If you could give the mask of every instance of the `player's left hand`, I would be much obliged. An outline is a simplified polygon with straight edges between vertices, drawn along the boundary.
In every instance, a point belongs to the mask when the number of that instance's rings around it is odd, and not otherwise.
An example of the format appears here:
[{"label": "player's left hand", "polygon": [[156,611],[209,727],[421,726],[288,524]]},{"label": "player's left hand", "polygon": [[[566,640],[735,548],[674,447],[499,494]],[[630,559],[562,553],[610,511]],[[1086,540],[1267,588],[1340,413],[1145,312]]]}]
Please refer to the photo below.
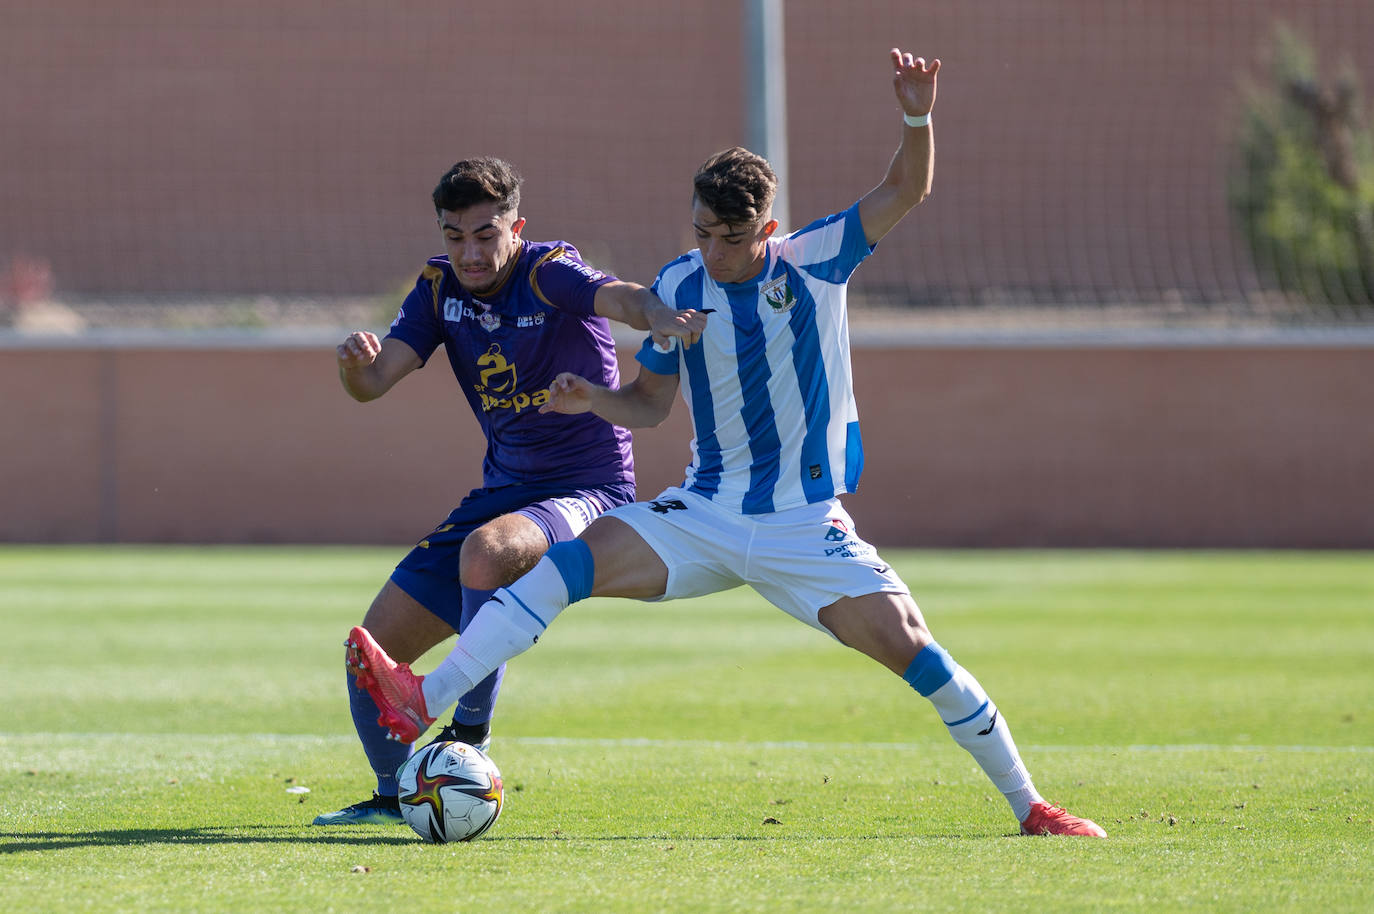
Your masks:
[{"label": "player's left hand", "polygon": [[934,105],[936,93],[936,78],[940,65],[940,59],[933,59],[928,65],[924,58],[893,48],[890,55],[894,70],[894,89],[905,114],[918,117],[930,113]]},{"label": "player's left hand", "polygon": [[689,348],[698,341],[706,326],[707,316],[706,312],[689,309],[680,311],[666,306],[648,314],[651,335],[655,344],[662,349],[669,349],[671,338],[676,338],[681,341],[684,348]]},{"label": "player's left hand", "polygon": [[554,412],[564,414],[580,414],[592,410],[592,394],[596,386],[580,376],[569,372],[559,373],[549,388],[549,399],[539,407],[539,413],[544,414]]}]

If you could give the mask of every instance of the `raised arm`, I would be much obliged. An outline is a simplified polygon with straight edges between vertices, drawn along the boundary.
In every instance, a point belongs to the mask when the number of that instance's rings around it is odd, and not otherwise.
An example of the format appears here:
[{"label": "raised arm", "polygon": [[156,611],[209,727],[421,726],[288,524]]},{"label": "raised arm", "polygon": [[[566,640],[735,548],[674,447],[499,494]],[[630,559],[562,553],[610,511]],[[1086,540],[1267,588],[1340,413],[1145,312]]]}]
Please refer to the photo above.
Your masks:
[{"label": "raised arm", "polygon": [[354,331],[335,349],[341,382],[349,395],[363,403],[382,396],[403,377],[423,364],[419,356],[408,344],[392,338],[379,342],[375,334],[367,331]]},{"label": "raised arm", "polygon": [[657,427],[671,411],[679,381],[678,375],[657,374],[642,367],[634,381],[617,389],[611,389],[591,382],[573,373],[560,373],[550,387],[550,399],[539,408],[541,413],[556,412],[566,414],[592,412],[615,425],[627,428]]},{"label": "raised arm", "polygon": [[[893,48],[890,53],[894,70],[893,83],[896,96],[904,114],[901,142],[892,160],[884,180],[861,200],[859,213],[868,244],[875,244],[893,228],[908,212],[928,195],[932,187],[934,159],[933,129],[929,119],[936,97],[936,78],[941,62],[936,58],[927,65],[925,59]],[[913,119],[925,122],[917,127],[910,124]]]},{"label": "raised arm", "polygon": [[698,341],[706,323],[706,314],[692,310],[679,311],[667,305],[648,289],[635,283],[617,280],[600,286],[596,291],[594,307],[598,315],[624,323],[638,330],[650,330],[656,344],[666,347],[670,338],[678,337],[686,348]]}]

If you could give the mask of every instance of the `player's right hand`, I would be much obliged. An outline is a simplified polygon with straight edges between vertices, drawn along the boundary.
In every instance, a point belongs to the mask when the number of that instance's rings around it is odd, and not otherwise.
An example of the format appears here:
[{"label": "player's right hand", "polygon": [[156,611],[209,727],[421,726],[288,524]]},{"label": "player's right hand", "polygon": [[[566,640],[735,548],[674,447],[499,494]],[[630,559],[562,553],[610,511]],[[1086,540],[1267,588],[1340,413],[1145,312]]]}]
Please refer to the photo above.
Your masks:
[{"label": "player's right hand", "polygon": [[928,65],[924,57],[914,57],[912,53],[893,48],[889,53],[894,69],[893,81],[898,100],[905,115],[918,116],[930,113],[935,101],[937,76],[941,63],[939,59],[932,59]]},{"label": "player's right hand", "polygon": [[706,327],[707,317],[714,309],[695,310],[691,309],[680,311],[666,307],[649,315],[651,335],[655,345],[663,351],[670,350],[672,338],[680,339],[684,349],[689,348],[699,340]]},{"label": "player's right hand", "polygon": [[376,335],[367,331],[354,331],[340,344],[335,348],[340,368],[344,370],[352,370],[367,367],[375,361],[381,349],[380,343]]}]

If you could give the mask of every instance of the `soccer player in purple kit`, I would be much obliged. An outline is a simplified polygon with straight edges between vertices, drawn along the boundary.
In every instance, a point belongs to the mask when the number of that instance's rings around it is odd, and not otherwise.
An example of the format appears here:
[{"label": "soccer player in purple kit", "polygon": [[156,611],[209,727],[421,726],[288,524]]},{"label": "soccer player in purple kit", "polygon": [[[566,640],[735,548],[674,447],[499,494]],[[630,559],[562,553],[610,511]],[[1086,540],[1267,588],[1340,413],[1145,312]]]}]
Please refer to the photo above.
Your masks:
[{"label": "soccer player in purple kit", "polygon": [[[336,350],[342,387],[362,403],[382,396],[409,373],[423,366],[440,344],[487,441],[481,484],[399,563],[368,609],[363,623],[391,656],[408,663],[459,630],[497,588],[510,584],[537,562],[551,544],[572,539],[605,510],[633,501],[635,492],[630,432],[589,413],[575,416],[540,412],[555,376],[568,370],[613,387],[620,383],[609,318],[652,333],[657,340],[691,345],[704,328],[705,316],[667,307],[644,287],[617,279],[582,262],[577,250],[565,241],[531,242],[521,236],[526,221],[518,216],[521,177],[507,162],[490,157],[460,161],[443,176],[432,196],[447,254],[429,259],[384,340],[367,331],[354,331]],[[351,716],[378,783],[373,798],[315,818],[314,825],[400,823],[396,775],[413,745],[393,740],[371,697],[348,673]],[[453,719],[438,736],[487,747],[493,710],[505,666],[499,667],[458,700]]]}]

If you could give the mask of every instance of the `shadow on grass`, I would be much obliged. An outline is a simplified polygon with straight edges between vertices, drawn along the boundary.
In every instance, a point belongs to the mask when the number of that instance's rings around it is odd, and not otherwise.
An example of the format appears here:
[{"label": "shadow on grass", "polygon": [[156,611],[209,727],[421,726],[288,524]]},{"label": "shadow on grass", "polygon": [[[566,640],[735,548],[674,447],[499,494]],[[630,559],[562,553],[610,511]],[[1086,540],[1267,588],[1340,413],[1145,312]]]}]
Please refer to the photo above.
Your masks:
[{"label": "shadow on grass", "polygon": [[[392,835],[351,830],[344,832],[296,826],[261,826],[212,827],[184,829],[121,829],[78,832],[0,832],[0,854],[96,847],[128,847],[160,844],[185,845],[312,844],[369,846],[423,844],[419,837],[406,833]],[[986,837],[957,834],[931,835],[865,835],[861,836],[771,835],[676,836],[659,834],[604,836],[536,835],[513,836],[489,835],[481,839],[482,844],[497,842],[550,842],[559,843],[635,841],[687,843],[798,841],[853,841],[921,838],[945,840]]]},{"label": "shadow on grass", "polygon": [[64,832],[32,832],[22,833],[0,832],[0,854],[89,847],[126,847],[158,844],[181,845],[303,843],[370,846],[411,844],[420,843],[418,838],[408,833],[395,835],[372,832],[315,830],[303,835],[296,826],[228,826],[182,829],[122,829]]}]

